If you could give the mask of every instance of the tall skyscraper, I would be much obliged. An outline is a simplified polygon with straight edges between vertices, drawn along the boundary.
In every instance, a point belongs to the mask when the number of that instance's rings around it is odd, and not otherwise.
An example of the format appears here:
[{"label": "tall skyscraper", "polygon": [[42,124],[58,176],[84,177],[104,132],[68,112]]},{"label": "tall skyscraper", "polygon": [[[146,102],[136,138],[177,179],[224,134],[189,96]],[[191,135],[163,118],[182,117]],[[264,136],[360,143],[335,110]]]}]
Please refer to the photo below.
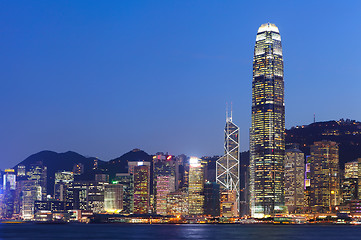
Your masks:
[{"label": "tall skyscraper", "polygon": [[283,167],[285,151],[285,117],[284,94],[283,63],[281,37],[278,28],[273,24],[267,23],[261,25],[258,30],[254,51],[253,66],[252,97],[252,123],[250,131],[250,206],[252,216],[257,217],[271,216],[280,211],[283,211],[284,205],[283,182]]},{"label": "tall skyscraper", "polygon": [[[139,165],[135,166],[134,167],[134,213],[137,214],[145,214],[149,213],[150,202],[150,167],[151,167],[149,162],[139,162]],[[147,164],[149,165],[144,165]]]},{"label": "tall skyscraper", "polygon": [[167,215],[167,195],[170,193],[175,191],[175,188],[174,181],[175,183],[174,176],[157,176],[156,183],[156,213],[160,215]]},{"label": "tall skyscraper", "polygon": [[339,150],[338,146],[336,142],[328,141],[319,141],[321,142],[316,142],[312,145],[310,150],[311,154],[311,181],[310,202],[315,211],[319,212],[322,211],[329,211],[335,206],[339,204],[340,196],[340,187],[339,162]]},{"label": "tall skyscraper", "polygon": [[220,191],[236,191],[236,196],[235,203],[236,211],[239,212],[240,194],[240,177],[240,169],[239,138],[239,127],[232,122],[232,111],[230,118],[227,113],[226,121],[226,125],[224,131],[225,135],[224,148],[224,156],[218,159],[216,165],[216,182],[220,184]]},{"label": "tall skyscraper", "polygon": [[203,168],[200,162],[200,159],[192,157],[191,159],[190,157],[189,179],[188,197],[189,205],[189,215],[200,215],[204,213],[203,204],[204,206],[204,197],[203,193],[204,187],[204,179]]}]

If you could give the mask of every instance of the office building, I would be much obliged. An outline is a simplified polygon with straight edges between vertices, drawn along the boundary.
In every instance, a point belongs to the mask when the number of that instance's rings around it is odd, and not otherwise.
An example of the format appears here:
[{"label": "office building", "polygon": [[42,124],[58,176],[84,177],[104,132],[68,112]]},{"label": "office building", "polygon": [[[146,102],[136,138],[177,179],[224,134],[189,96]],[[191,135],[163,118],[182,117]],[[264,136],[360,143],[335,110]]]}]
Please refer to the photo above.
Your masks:
[{"label": "office building", "polygon": [[134,214],[145,214],[149,213],[150,203],[150,163],[148,162],[138,162],[137,166],[133,166],[134,178]]},{"label": "office building", "polygon": [[126,173],[117,173],[116,176],[112,182],[114,184],[118,184],[122,185],[123,189],[123,197],[122,206],[123,208],[122,213],[125,214],[132,214],[134,210],[134,179],[132,174]]},{"label": "office building", "polygon": [[215,182],[206,182],[204,185],[204,215],[213,216],[213,217],[220,216],[220,184],[219,184]]},{"label": "office building", "polygon": [[104,184],[105,189],[104,194],[104,210],[109,213],[119,213],[122,211],[123,207],[123,186],[120,184],[106,184],[105,186]]},{"label": "office building", "polygon": [[188,214],[188,194],[179,190],[178,191],[169,193],[167,196],[167,215],[176,216],[187,216]]},{"label": "office building", "polygon": [[220,184],[220,191],[236,191],[236,209],[239,213],[240,205],[239,207],[240,199],[240,169],[239,138],[239,130],[238,126],[233,123],[232,118],[232,111],[231,115],[226,117],[226,125],[224,131],[225,140],[224,141],[224,156],[218,159],[216,163],[216,182]]},{"label": "office building", "polygon": [[291,149],[287,149],[285,157],[284,167],[285,181],[284,179],[285,187],[285,204],[288,208],[288,212],[292,213],[297,210],[301,210],[304,206],[304,198],[305,200],[304,191],[304,185],[305,177],[304,173],[305,169],[304,158],[304,153],[298,149],[297,146]]},{"label": "office building", "polygon": [[175,184],[174,186],[175,181],[174,176],[164,176],[158,175],[156,179],[156,213],[160,215],[167,215],[167,195],[170,193],[175,191]]},{"label": "office building", "polygon": [[336,142],[328,141],[320,141],[313,144],[310,149],[311,155],[311,181],[310,185],[311,189],[310,202],[312,207],[318,212],[323,211],[331,211],[333,207],[339,204],[340,200],[340,186],[339,163],[339,148]]},{"label": "office building", "polygon": [[283,61],[281,41],[281,37],[278,28],[272,23],[261,24],[258,30],[256,38],[256,42],[254,50],[253,67],[252,96],[252,120],[250,132],[250,208],[252,217],[267,217],[284,211],[284,185],[283,181],[284,175],[283,167],[284,163],[285,147],[285,115],[284,94]]},{"label": "office building", "polygon": [[189,215],[202,215],[204,212],[203,205],[204,207],[204,199],[203,190],[204,186],[203,172],[203,168],[200,162],[200,159],[193,157],[191,159],[190,157],[189,177],[188,198],[188,205]]}]

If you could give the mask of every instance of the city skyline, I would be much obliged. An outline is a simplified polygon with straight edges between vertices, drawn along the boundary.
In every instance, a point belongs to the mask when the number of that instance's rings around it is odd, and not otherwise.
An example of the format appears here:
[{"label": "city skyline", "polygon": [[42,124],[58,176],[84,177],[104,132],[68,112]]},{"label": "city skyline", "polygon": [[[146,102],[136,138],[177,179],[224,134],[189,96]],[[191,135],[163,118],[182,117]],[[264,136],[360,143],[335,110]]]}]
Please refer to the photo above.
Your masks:
[{"label": "city skyline", "polygon": [[[280,29],[287,44],[283,54],[287,60],[286,127],[311,123],[315,112],[317,121],[345,118],[360,120],[361,116],[358,110],[359,69],[356,58],[360,51],[357,46],[359,20],[357,16],[358,2],[344,7],[331,2],[326,6],[321,3],[280,3],[273,6],[254,4],[204,2],[196,3],[143,3],[108,3],[102,6],[91,2],[84,7],[84,2],[72,3],[67,6],[57,3],[45,3],[30,7],[25,1],[22,6],[16,3],[2,3],[3,36],[1,40],[4,47],[2,60],[4,85],[1,94],[4,115],[0,122],[3,134],[0,138],[0,150],[2,154],[1,169],[10,168],[30,155],[43,150],[53,150],[59,152],[71,150],[106,160],[112,159],[134,148],[140,148],[150,153],[160,151],[198,156],[222,154],[225,103],[232,101],[234,105],[234,121],[241,129],[241,151],[248,150],[248,129],[250,125],[250,95],[251,63],[255,29],[264,22],[274,22]],[[332,19],[318,16],[320,9],[328,14],[337,13]],[[325,32],[335,32],[332,38],[325,38]],[[230,90],[225,81],[235,86]],[[341,80],[345,87],[339,86]],[[199,19],[200,12],[204,18]]]}]

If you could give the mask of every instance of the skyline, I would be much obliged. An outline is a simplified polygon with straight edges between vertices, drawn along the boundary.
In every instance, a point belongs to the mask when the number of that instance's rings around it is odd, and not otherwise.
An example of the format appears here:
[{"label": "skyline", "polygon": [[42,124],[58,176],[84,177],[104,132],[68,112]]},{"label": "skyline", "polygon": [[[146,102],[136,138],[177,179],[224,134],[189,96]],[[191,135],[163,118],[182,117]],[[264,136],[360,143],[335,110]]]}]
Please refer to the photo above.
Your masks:
[{"label": "skyline", "polygon": [[[233,102],[233,120],[241,129],[241,151],[248,150],[248,130],[250,126],[252,65],[253,49],[256,36],[255,31],[262,23],[273,22],[279,27],[284,45],[285,79],[286,127],[311,123],[316,112],[316,121],[336,120],[342,118],[361,120],[361,113],[357,112],[360,69],[357,60],[360,50],[356,46],[361,34],[357,30],[361,25],[357,13],[361,5],[356,1],[346,7],[333,3],[283,3],[257,8],[262,3],[252,4],[207,2],[187,3],[144,2],[140,3],[124,3],[110,2],[103,4],[81,2],[64,4],[43,2],[35,5],[24,1],[23,4],[7,2],[1,3],[3,35],[0,41],[4,47],[1,58],[3,86],[0,99],[2,106],[0,148],[2,155],[0,169],[10,168],[30,155],[43,150],[62,152],[70,150],[105,160],[113,159],[134,148],[139,148],[151,154],[160,151],[198,156],[209,155],[222,155],[226,102]],[[226,81],[232,84],[232,90],[227,86]],[[338,85],[341,80],[345,87]]]}]

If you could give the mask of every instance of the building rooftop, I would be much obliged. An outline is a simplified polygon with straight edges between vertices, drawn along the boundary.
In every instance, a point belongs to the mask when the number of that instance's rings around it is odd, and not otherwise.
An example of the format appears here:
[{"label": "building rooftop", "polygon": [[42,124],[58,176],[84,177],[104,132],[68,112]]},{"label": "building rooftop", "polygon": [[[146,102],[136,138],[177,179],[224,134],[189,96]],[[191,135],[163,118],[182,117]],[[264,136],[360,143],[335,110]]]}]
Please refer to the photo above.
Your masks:
[{"label": "building rooftop", "polygon": [[259,27],[258,32],[259,33],[269,31],[275,32],[279,33],[278,27],[275,24],[271,23],[266,23],[264,24],[263,24]]}]

